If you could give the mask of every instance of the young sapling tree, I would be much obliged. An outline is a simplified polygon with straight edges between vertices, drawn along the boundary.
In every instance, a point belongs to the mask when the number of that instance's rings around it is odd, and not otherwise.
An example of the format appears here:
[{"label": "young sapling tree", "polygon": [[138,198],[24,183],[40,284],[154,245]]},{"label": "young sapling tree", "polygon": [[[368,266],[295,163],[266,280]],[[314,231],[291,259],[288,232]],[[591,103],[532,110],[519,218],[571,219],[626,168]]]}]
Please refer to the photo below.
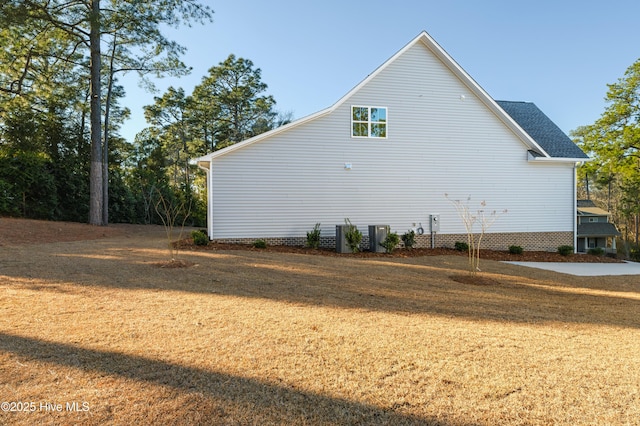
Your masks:
[{"label": "young sapling tree", "polygon": [[[470,206],[471,197],[469,196],[465,202],[458,200],[451,200],[447,193],[445,196],[454,206],[465,227],[467,236],[469,267],[469,271],[471,275],[475,275],[480,271],[479,264],[481,243],[485,234],[489,229],[493,225],[500,215],[507,213],[506,209],[500,212],[495,210],[488,212],[485,209],[487,203],[483,200],[480,204],[480,208],[474,211]],[[474,233],[474,228],[477,223],[480,227],[479,233]]]}]

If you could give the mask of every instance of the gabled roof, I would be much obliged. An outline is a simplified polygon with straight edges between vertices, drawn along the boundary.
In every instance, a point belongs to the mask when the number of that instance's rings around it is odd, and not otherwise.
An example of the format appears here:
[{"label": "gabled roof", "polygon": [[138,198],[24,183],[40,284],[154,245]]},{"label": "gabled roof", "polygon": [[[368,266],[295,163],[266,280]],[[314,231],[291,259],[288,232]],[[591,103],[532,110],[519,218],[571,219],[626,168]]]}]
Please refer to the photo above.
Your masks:
[{"label": "gabled roof", "polygon": [[580,216],[609,216],[612,214],[605,209],[600,208],[591,200],[577,200],[577,214]]},{"label": "gabled roof", "polygon": [[[553,150],[555,156],[548,153],[544,147],[539,144],[534,135],[527,132],[515,119],[496,103],[480,85],[474,81],[472,77],[424,30],[415,38],[362,81],[332,106],[316,113],[292,122],[286,125],[225,148],[195,159],[191,162],[207,168],[206,164],[215,158],[229,153],[316,119],[331,113],[342,105],[357,92],[385,69],[398,58],[415,45],[421,43],[426,47],[483,102],[494,115],[500,120],[523,142],[530,152],[536,154],[530,156],[536,161],[568,161],[573,162],[577,159],[583,160],[589,158],[574,145],[579,152],[573,152],[567,157],[561,156],[565,149],[569,152],[566,147],[556,150],[556,145],[560,146],[564,143],[551,142],[546,145]],[[546,120],[550,124],[557,128],[545,115],[539,112]],[[557,129],[567,139],[573,144],[567,136]],[[546,137],[541,139],[546,142]]]},{"label": "gabled roof", "polygon": [[522,129],[528,133],[544,150],[550,157],[557,158],[567,158],[587,160],[589,157],[551,120],[533,103],[525,102],[501,101],[496,101],[498,105],[518,123]]},{"label": "gabled roof", "polygon": [[607,211],[598,207],[578,207],[577,211],[579,216],[610,216],[611,214]]}]

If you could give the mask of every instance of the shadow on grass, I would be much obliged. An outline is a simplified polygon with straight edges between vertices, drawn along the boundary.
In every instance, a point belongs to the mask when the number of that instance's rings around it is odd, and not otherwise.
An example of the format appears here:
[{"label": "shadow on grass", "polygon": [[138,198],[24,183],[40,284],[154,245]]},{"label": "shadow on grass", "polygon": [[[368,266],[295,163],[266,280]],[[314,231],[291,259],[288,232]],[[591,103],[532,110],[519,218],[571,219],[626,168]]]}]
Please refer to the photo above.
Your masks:
[{"label": "shadow on grass", "polygon": [[[151,262],[159,259],[157,250],[144,248],[132,249],[120,246],[96,247],[78,245],[70,252],[48,254],[56,260],[51,266],[37,263],[39,247],[34,247],[18,257],[16,253],[7,253],[16,257],[15,263],[29,264],[28,273],[23,266],[0,268],[0,274],[25,278],[23,287],[41,291],[56,291],[67,286],[117,288],[125,290],[149,289],[234,296],[340,308],[416,314],[428,314],[494,321],[585,323],[640,328],[640,319],[629,312],[640,312],[640,280],[625,293],[623,285],[616,291],[592,291],[601,287],[595,278],[569,277],[562,274],[522,270],[522,276],[518,276],[516,266],[486,262],[487,269],[501,285],[482,286],[457,283],[450,277],[466,272],[466,258],[458,256],[400,259],[364,259],[240,251],[228,252],[184,253],[185,258],[198,263],[197,267],[173,269],[155,268]],[[36,277],[42,282],[29,282]]]},{"label": "shadow on grass", "polygon": [[[215,406],[234,407],[244,413],[251,413],[249,417],[259,424],[297,424],[412,425],[448,425],[439,420],[414,417],[395,412],[391,409],[385,409],[342,399],[330,397],[235,376],[114,352],[94,350],[14,335],[0,333],[0,351],[12,353],[25,360],[49,363],[82,370],[89,373],[104,374],[173,388],[180,392],[190,393],[195,392],[203,394]],[[213,409],[210,413],[202,413],[202,424],[235,424],[237,419],[224,419],[224,410]],[[125,406],[117,410],[126,415]],[[105,413],[91,413],[98,418]]]}]

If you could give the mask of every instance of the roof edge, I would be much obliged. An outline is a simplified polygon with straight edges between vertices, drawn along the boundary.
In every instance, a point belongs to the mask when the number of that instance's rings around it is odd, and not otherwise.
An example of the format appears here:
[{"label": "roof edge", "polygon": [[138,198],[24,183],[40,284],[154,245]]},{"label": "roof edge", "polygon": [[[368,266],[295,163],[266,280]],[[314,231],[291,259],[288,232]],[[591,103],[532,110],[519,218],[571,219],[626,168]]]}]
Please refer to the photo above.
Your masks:
[{"label": "roof edge", "polygon": [[528,158],[528,162],[541,162],[556,163],[560,162],[573,163],[577,163],[581,164],[593,160],[590,158],[580,158],[558,157],[536,157],[529,154]]},{"label": "roof edge", "polygon": [[337,101],[329,107],[280,127],[235,144],[218,151],[190,160],[191,164],[197,164],[203,162],[209,162],[213,159],[227,154],[264,139],[275,135],[281,132],[313,120],[334,111],[347,101],[350,97],[382,71],[391,63],[420,40],[426,37],[435,43],[424,30],[421,33],[377,68],[364,79],[350,90]]},{"label": "roof edge", "polygon": [[[525,145],[541,154],[535,161],[547,160],[558,161],[558,158],[552,157],[503,109],[427,32],[423,31],[383,63],[330,107],[294,121],[288,124],[235,144],[218,151],[191,160],[192,164],[203,162],[209,162],[213,159],[225,155],[252,144],[330,113],[337,109],[358,91],[384,70],[399,57],[416,44],[421,42],[439,58],[447,68],[448,68],[518,137]],[[574,162],[576,159],[559,159],[568,162]]]},{"label": "roof edge", "polygon": [[427,46],[477,97],[512,131],[531,149],[536,150],[545,157],[551,158],[551,156],[497,103],[481,85],[477,82],[424,30],[416,39],[421,39]]},{"label": "roof edge", "polygon": [[289,129],[293,128],[310,121],[314,120],[331,112],[333,108],[327,108],[320,111],[293,121],[292,122],[245,140],[229,146],[217,151],[190,160],[190,164],[196,164],[204,162],[209,162],[213,159],[230,153],[234,151],[262,140],[278,134]]},{"label": "roof edge", "polygon": [[439,58],[447,68],[448,68],[504,123],[530,148],[536,150],[545,157],[550,158],[552,157],[507,113],[500,106],[436,41],[424,30],[381,65],[333,105],[329,109],[334,110],[343,104],[355,93],[386,68],[409,49],[419,42],[421,42]]}]

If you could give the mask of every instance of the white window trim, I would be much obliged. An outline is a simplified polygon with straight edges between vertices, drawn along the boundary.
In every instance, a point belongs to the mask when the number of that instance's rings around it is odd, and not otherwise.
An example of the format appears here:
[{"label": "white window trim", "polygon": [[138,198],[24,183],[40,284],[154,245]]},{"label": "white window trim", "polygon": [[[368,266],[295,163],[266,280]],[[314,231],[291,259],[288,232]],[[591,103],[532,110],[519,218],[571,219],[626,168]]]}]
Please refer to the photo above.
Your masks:
[{"label": "white window trim", "polygon": [[[354,139],[387,139],[389,134],[389,108],[385,106],[379,106],[357,105],[351,105],[350,112],[350,124],[351,122],[350,131],[351,137]],[[377,137],[371,136],[371,126],[372,122],[370,121],[371,113],[371,109],[375,109],[373,108],[385,109],[386,121],[382,122],[373,122],[376,123],[384,123],[386,128],[385,136],[381,137]],[[368,136],[355,136],[353,133],[353,127],[354,123],[364,123],[364,121],[353,121],[353,108],[367,108],[369,112],[368,115],[369,120],[367,121],[368,131]]]}]

